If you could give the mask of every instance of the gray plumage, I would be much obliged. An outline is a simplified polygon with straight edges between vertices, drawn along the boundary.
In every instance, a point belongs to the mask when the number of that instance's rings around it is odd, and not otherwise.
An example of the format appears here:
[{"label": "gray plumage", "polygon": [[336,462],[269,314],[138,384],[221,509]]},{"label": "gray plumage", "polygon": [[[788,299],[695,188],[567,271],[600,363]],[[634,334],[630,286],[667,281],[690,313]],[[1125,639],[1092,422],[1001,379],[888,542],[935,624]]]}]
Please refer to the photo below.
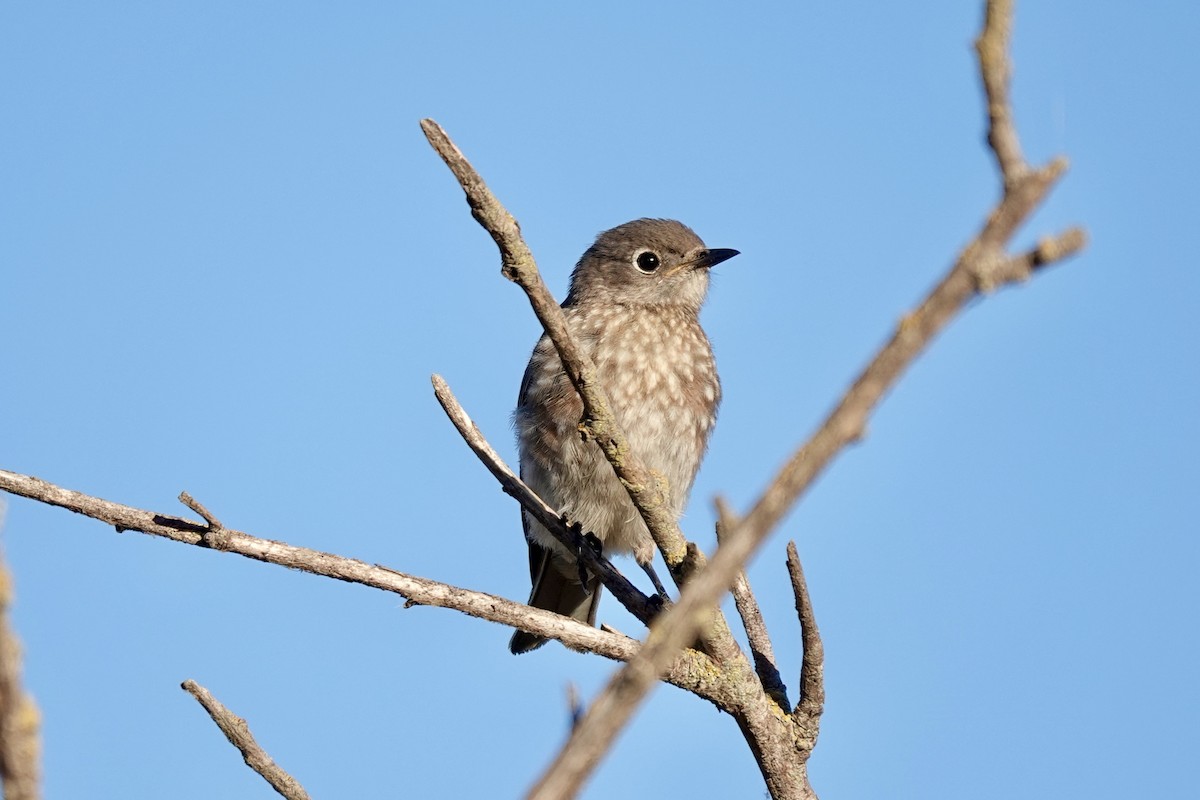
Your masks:
[{"label": "gray plumage", "polygon": [[[632,450],[647,468],[661,473],[668,481],[670,504],[681,515],[716,418],[721,391],[710,345],[697,319],[708,289],[710,267],[737,254],[735,250],[710,250],[690,228],[674,220],[640,219],[602,233],[580,259],[572,275],[570,292],[562,306],[572,335],[596,365],[601,385]],[[564,372],[552,343],[543,335],[533,352],[522,382],[515,416],[522,478],[540,496],[603,543],[605,555],[632,553],[640,565],[650,564],[655,548],[645,525],[597,444],[580,438],[581,400]],[[601,586],[595,577],[582,584],[576,558],[535,521],[522,514],[533,586],[528,604],[594,624]],[[540,637],[517,630],[509,643],[512,653],[528,652],[546,642]]]}]

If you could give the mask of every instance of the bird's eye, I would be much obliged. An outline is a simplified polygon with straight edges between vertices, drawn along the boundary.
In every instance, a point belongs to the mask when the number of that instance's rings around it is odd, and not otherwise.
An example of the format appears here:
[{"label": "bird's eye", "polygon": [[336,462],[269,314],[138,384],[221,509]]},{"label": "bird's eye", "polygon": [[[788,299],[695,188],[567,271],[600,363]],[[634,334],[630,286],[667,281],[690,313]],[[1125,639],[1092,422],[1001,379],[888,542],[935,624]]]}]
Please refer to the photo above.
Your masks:
[{"label": "bird's eye", "polygon": [[661,263],[658,255],[650,251],[644,251],[637,255],[635,262],[638,269],[644,273],[652,273],[658,269]]}]

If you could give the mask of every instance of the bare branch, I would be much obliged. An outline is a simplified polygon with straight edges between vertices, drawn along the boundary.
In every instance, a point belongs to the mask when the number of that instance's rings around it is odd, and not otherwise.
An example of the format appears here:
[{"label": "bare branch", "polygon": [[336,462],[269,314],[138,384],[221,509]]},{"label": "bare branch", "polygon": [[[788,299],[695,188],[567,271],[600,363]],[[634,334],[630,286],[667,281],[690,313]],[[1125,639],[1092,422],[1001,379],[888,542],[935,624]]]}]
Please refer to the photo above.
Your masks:
[{"label": "bare branch", "polygon": [[[790,712],[791,706],[787,696],[787,690],[777,666],[772,643],[758,604],[744,570],[739,570],[731,587],[736,609],[743,623],[754,662],[755,670],[767,694],[786,712]],[[718,543],[722,542],[726,530],[733,520],[731,510],[722,498],[717,498],[716,503],[719,518],[716,530]]]},{"label": "bare branch", "polygon": [[[788,510],[845,446],[861,438],[868,416],[910,365],[964,306],[981,291],[1025,280],[1033,269],[1048,265],[1076,253],[1085,244],[1082,230],[1073,230],[1031,255],[1010,259],[984,248],[980,243],[993,224],[990,220],[979,238],[965,249],[952,269],[917,309],[903,317],[891,339],[871,361],[809,441],[794,454],[763,493],[742,522],[751,532],[752,542],[764,539]],[[1019,216],[1022,220],[1034,209],[1036,202],[1023,203],[1018,213],[1010,207],[1012,195],[1008,195],[993,217]],[[1039,203],[1045,191],[1035,198]]]},{"label": "bare branch", "polygon": [[594,549],[584,543],[578,530],[567,524],[562,517],[534,492],[505,464],[461,406],[442,377],[434,374],[432,380],[436,397],[455,427],[471,449],[500,483],[504,491],[514,498],[567,548],[578,555],[589,572],[598,576],[622,605],[648,626],[659,610],[603,556],[597,555]]},{"label": "bare branch", "polygon": [[[40,716],[34,701],[23,689],[21,678],[21,647],[15,635],[8,627],[8,611],[13,595],[13,578],[0,558],[0,786],[5,800],[36,800],[41,796],[40,777]],[[4,505],[0,501],[0,528],[2,528]]]},{"label": "bare branch", "polygon": [[[522,237],[518,222],[499,202],[463,154],[438,124],[433,119],[423,119],[420,124],[426,138],[450,169],[463,189],[473,216],[495,241],[502,256],[502,274],[508,279],[521,285],[528,292],[532,291],[541,294],[541,305],[556,305],[548,290],[540,281],[532,254]],[[555,344],[561,352],[564,346],[572,353],[571,359],[564,358],[564,367],[569,370],[587,362],[567,333],[565,322],[560,315],[556,324]],[[577,380],[573,374],[572,383]]]},{"label": "bare branch", "polygon": [[903,317],[890,341],[880,350],[807,443],[796,450],[743,520],[753,542],[760,542],[846,445],[861,438],[870,413],[916,358],[926,349],[939,332],[979,293],[1027,280],[1034,270],[1054,264],[1079,252],[1087,241],[1082,229],[1074,228],[1055,238],[1045,239],[1033,253],[1013,258],[1006,257],[1003,250],[1017,229],[1041,203],[1067,167],[1065,158],[1057,158],[1041,169],[1016,168],[1015,161],[1020,157],[1007,106],[1007,56],[1002,52],[998,60],[992,48],[997,41],[1006,48],[1012,4],[1004,0],[988,3],[987,24],[982,40],[980,69],[989,88],[989,114],[1000,145],[994,145],[1005,180],[1005,193],[974,240],[962,251],[951,270],[915,310]]},{"label": "bare branch", "polygon": [[[628,637],[600,630],[564,616],[495,596],[399,572],[384,566],[257,537],[231,529],[223,529],[221,551],[314,574],[395,593],[408,599],[412,604],[448,608],[471,616],[512,627],[517,627],[549,639],[555,639],[575,650],[590,652],[615,660],[626,661],[636,653],[639,643]],[[211,543],[205,539],[207,527],[184,519],[137,509],[69,490],[31,476],[0,470],[0,490],[75,512],[116,527],[120,531],[136,531],[194,546],[209,547]],[[727,689],[711,679],[711,662],[701,654],[690,650],[673,664],[665,680],[701,696],[727,710],[731,704]]]},{"label": "bare branch", "polygon": [[815,747],[819,726],[820,717],[824,709],[825,694],[823,681],[824,649],[795,543],[791,541],[787,547],[787,564],[800,625],[803,653],[800,681],[800,696],[793,716],[808,743],[809,750]]},{"label": "bare branch", "polygon": [[215,698],[209,691],[192,680],[186,680],[180,685],[197,700],[232,744],[240,751],[247,766],[263,777],[280,795],[290,800],[310,800],[310,796],[296,780],[279,766],[254,739],[245,720],[237,716]]},{"label": "bare branch", "polygon": [[1012,0],[990,0],[986,5],[984,28],[975,43],[986,98],[989,123],[988,140],[1006,184],[1012,182],[1023,176],[1028,169],[1022,155],[1009,100],[1009,87],[1011,76],[1011,63],[1008,55],[1012,23]]}]

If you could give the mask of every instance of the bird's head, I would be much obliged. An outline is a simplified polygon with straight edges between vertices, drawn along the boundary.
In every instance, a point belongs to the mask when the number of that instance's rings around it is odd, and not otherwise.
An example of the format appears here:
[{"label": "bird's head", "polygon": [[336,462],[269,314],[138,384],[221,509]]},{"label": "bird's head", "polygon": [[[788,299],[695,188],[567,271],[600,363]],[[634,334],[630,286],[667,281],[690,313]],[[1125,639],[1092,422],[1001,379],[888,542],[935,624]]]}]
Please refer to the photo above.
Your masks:
[{"label": "bird's head", "polygon": [[675,306],[698,312],[707,294],[710,268],[738,254],[736,249],[709,249],[691,229],[677,221],[664,219],[638,219],[601,233],[580,259],[573,271],[567,304],[596,303],[615,305]]}]

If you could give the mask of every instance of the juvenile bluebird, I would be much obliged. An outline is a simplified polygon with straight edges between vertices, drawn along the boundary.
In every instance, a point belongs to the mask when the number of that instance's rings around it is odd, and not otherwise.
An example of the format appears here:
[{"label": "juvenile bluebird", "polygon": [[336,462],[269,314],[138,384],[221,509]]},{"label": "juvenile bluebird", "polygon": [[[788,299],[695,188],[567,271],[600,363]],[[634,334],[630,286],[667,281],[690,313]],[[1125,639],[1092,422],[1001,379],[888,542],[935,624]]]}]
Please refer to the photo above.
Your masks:
[{"label": "juvenile bluebird", "polygon": [[[682,513],[716,418],[721,392],[711,346],[697,319],[708,290],[710,268],[738,254],[736,249],[709,249],[689,227],[671,219],[638,219],[601,233],[573,270],[569,295],[562,305],[573,338],[594,362],[603,391],[632,451],[646,467],[667,478],[670,505],[677,517]],[[579,434],[583,404],[564,371],[554,346],[544,334],[536,345],[524,375],[514,416],[522,479],[550,505],[602,542],[605,555],[632,553],[638,564],[648,569],[656,549],[645,524],[599,447]],[[598,578],[581,573],[576,556],[523,511],[532,585],[529,604],[594,624],[602,585]],[[545,638],[517,630],[509,643],[515,655],[544,645]]]}]

